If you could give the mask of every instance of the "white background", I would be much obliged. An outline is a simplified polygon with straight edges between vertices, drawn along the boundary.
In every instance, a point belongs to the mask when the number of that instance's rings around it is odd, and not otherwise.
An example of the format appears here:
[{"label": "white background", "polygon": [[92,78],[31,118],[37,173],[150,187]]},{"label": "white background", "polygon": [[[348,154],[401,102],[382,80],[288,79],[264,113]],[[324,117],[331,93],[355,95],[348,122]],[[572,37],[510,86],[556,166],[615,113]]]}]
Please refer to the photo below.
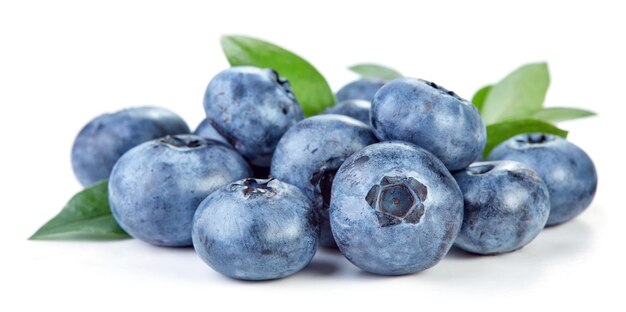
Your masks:
[{"label": "white background", "polygon": [[[1,146],[0,269],[0,311],[109,311],[194,310],[211,311],[239,309],[304,310],[374,310],[417,311],[429,309],[536,311],[552,308],[563,310],[623,310],[625,224],[623,150],[626,56],[624,45],[625,10],[614,3],[601,1],[548,3],[544,1],[519,1],[399,2],[389,1],[349,2],[206,1],[202,3],[146,1],[103,1],[97,4],[80,1],[2,1],[0,7],[0,125],[3,138]],[[144,104],[162,105],[179,113],[194,127],[203,118],[202,95],[210,77],[228,66],[219,46],[219,36],[234,33],[256,36],[277,43],[307,58],[325,75],[335,90],[356,77],[344,68],[357,62],[374,62],[389,65],[408,75],[430,79],[468,98],[481,86],[494,82],[525,62],[548,61],[553,78],[546,105],[583,107],[597,111],[599,117],[560,124],[571,132],[570,140],[585,149],[596,162],[600,181],[596,199],[587,212],[568,224],[548,229],[522,251],[495,257],[473,257],[454,251],[437,266],[419,274],[385,279],[363,273],[336,253],[320,251],[307,270],[281,281],[256,283],[232,281],[212,271],[189,249],[156,248],[137,241],[26,241],[27,237],[59,211],[80,186],[73,177],[69,155],[74,136],[87,121],[101,113]]]}]

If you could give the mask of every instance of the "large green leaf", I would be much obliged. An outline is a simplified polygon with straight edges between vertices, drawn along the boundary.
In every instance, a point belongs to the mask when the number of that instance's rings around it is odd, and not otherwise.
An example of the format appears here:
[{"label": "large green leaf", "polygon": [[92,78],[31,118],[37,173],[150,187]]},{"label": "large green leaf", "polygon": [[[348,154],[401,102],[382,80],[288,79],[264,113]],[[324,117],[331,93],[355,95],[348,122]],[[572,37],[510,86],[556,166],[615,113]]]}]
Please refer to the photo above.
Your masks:
[{"label": "large green leaf", "polygon": [[331,89],[324,77],[308,62],[299,56],[274,44],[250,37],[244,36],[222,36],[221,43],[224,52],[231,66],[253,66],[265,68],[271,68],[275,70],[283,77],[288,79],[299,102],[306,116],[314,115],[322,111],[335,103],[335,99]]},{"label": "large green leaf", "polygon": [[486,124],[492,124],[506,119],[528,117],[543,107],[544,99],[550,83],[548,68],[546,63],[536,63],[523,66],[510,74],[492,87],[487,96],[481,110],[483,118]]},{"label": "large green leaf", "polygon": [[492,87],[492,85],[488,85],[478,90],[474,95],[472,99],[472,103],[476,106],[479,111],[480,112],[481,112],[485,101],[487,96],[489,93]]},{"label": "large green leaf", "polygon": [[29,238],[33,240],[59,238],[70,239],[81,238],[104,239],[117,239],[129,237],[117,223],[113,217],[110,210],[107,195],[108,181],[103,181],[78,193],[73,197],[70,200],[60,213],[44,225],[34,234]]},{"label": "large green leaf", "polygon": [[575,119],[593,116],[596,114],[591,111],[582,109],[563,107],[551,107],[549,108],[544,108],[540,110],[533,113],[532,117],[543,120],[551,122],[557,122]]},{"label": "large green leaf", "polygon": [[357,64],[349,67],[349,69],[364,78],[370,78],[384,80],[392,80],[403,76],[397,71],[388,67],[376,64]]},{"label": "large green leaf", "polygon": [[506,140],[516,135],[526,133],[548,133],[557,135],[562,137],[566,137],[568,133],[567,131],[560,129],[547,122],[538,119],[526,118],[524,119],[508,120],[493,124],[487,126],[487,143],[483,155],[485,157],[489,154],[494,147]]}]

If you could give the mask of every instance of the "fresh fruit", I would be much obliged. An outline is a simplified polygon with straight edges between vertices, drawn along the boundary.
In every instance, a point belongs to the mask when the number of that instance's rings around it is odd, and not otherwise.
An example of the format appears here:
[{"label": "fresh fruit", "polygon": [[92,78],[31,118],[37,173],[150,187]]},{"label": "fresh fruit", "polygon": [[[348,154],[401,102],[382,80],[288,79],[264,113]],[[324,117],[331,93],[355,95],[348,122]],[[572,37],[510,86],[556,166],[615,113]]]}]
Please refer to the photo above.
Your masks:
[{"label": "fresh fruit", "polygon": [[429,151],[439,158],[450,171],[463,169],[478,158],[485,146],[486,140],[486,128],[476,107],[452,92],[434,83],[420,79],[408,78],[399,78],[388,83],[378,91],[372,103],[371,114],[371,125],[375,134],[380,141],[391,140],[399,140],[415,144]]},{"label": "fresh fruit", "polygon": [[130,150],[119,159],[112,172],[109,182],[109,200],[113,216],[124,230],[132,236],[152,244],[162,246],[191,246],[191,224],[194,213],[200,202],[208,195],[220,187],[250,175],[250,168],[243,158],[230,147],[216,141],[209,140],[193,135],[180,135],[166,137],[144,143]]},{"label": "fresh fruit", "polygon": [[269,167],[272,155],[277,143],[284,133],[293,125],[304,118],[302,111],[292,91],[288,81],[280,77],[275,70],[243,66],[230,68],[219,73],[211,81],[207,87],[204,99],[204,107],[210,124],[239,152],[253,165],[261,167]]},{"label": "fresh fruit", "polygon": [[281,278],[298,272],[310,262],[316,251],[318,232],[317,218],[309,200],[297,187],[275,180],[245,179],[230,184],[210,194],[199,206],[193,221],[193,244],[197,253],[210,267],[229,277],[245,280],[265,280]]},{"label": "fresh fruit", "polygon": [[467,168],[454,174],[456,180],[463,193],[464,199],[464,215],[463,224],[455,243],[460,249],[479,254],[499,254],[513,251],[523,247],[535,238],[545,226],[550,210],[550,202],[548,190],[545,184],[538,174],[529,167],[521,163],[512,161],[476,162]]},{"label": "fresh fruit", "polygon": [[549,134],[534,133],[518,135],[498,145],[489,155],[489,160],[512,160],[526,164],[536,171],[546,184],[549,190],[551,207],[547,225],[554,225],[566,222],[576,217],[588,207],[594,198],[597,186],[597,174],[592,160],[582,149],[570,142],[560,137]]},{"label": "fresh fruit", "polygon": [[331,227],[336,242],[343,255],[355,265],[368,272],[383,275],[399,275],[413,273],[427,269],[439,262],[451,247],[460,229],[463,216],[463,197],[458,185],[440,160],[430,153],[412,144],[399,142],[383,142],[371,145],[353,154],[343,163],[336,175],[333,183],[330,210]]},{"label": "fresh fruit", "polygon": [[116,162],[125,152],[142,143],[171,134],[186,134],[190,131],[186,123],[176,114],[168,110],[157,107],[137,107],[99,116],[89,122],[80,132],[75,139],[72,149],[72,164],[75,175],[83,186],[89,186],[99,181],[108,179],[112,169]]},{"label": "fresh fruit", "polygon": [[346,116],[328,114],[316,116],[302,120],[287,131],[278,144],[272,160],[271,176],[280,180],[298,186],[312,202],[314,208],[320,217],[320,225],[321,231],[320,244],[325,247],[336,247],[328,219],[328,211],[331,195],[331,186],[336,172],[347,157],[367,146],[377,142],[369,127],[361,122]]}]

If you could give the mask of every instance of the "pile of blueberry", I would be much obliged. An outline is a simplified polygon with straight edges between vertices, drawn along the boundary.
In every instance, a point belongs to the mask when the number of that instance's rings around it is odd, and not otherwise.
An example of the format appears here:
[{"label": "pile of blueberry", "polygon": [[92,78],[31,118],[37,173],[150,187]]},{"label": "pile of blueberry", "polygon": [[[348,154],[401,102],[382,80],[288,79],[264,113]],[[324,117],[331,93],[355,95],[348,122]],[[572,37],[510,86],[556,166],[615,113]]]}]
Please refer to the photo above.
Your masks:
[{"label": "pile of blueberry", "polygon": [[532,241],[544,228],[571,220],[589,206],[595,194],[598,179],[593,163],[584,151],[558,136],[536,133],[517,135],[495,148],[486,161],[479,161],[486,142],[486,127],[474,105],[439,85],[422,79],[400,78],[389,82],[363,79],[348,84],[337,93],[338,103],[323,113],[306,119],[288,82],[274,70],[251,67],[233,67],[218,74],[209,83],[204,98],[205,119],[192,134],[183,119],[165,109],[153,107],[133,108],[96,117],[77,136],[72,153],[73,168],[80,182],[87,186],[109,178],[108,198],[114,219],[133,237],[158,246],[191,246],[211,268],[232,278],[248,280],[276,279],[294,274],[309,264],[319,246],[339,249],[348,260],[365,271],[383,275],[401,275],[422,271],[438,263],[453,245],[472,253],[488,255],[516,251]]}]

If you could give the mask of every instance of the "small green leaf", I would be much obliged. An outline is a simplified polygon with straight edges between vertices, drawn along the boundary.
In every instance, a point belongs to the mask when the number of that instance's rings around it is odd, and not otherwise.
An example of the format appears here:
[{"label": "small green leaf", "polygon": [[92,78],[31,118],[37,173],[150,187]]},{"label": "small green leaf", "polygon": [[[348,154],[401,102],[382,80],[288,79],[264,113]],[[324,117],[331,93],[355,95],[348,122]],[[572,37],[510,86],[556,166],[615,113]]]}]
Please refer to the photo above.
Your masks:
[{"label": "small green leaf", "polygon": [[33,240],[58,238],[71,239],[81,238],[98,239],[120,239],[129,237],[117,223],[113,217],[110,210],[107,196],[108,182],[103,181],[78,193],[73,197],[70,200],[61,212],[44,225],[34,234],[29,239]]},{"label": "small green leaf", "polygon": [[540,110],[533,113],[532,117],[543,120],[551,122],[557,122],[575,119],[593,116],[596,115],[594,112],[582,109],[563,107],[552,107],[548,108],[544,108]]},{"label": "small green leaf", "polygon": [[322,111],[335,103],[334,95],[330,87],[324,77],[308,62],[299,56],[274,44],[250,37],[242,36],[222,36],[221,43],[224,52],[231,66],[253,66],[265,68],[271,68],[275,70],[283,77],[288,79],[299,102],[306,116],[314,115]]},{"label": "small green leaf", "polygon": [[567,137],[568,132],[558,128],[548,122],[536,119],[526,118],[524,119],[509,120],[489,125],[487,127],[487,143],[483,155],[485,157],[489,154],[494,147],[506,140],[516,135],[526,133],[549,133],[563,137]]},{"label": "small green leaf", "polygon": [[472,103],[476,106],[479,111],[480,112],[481,112],[486,98],[493,86],[491,85],[487,85],[477,91],[474,95],[472,99]]},{"label": "small green leaf", "polygon": [[388,67],[380,65],[374,64],[357,64],[349,67],[349,69],[364,78],[370,78],[384,80],[392,80],[403,76],[397,71]]},{"label": "small green leaf", "polygon": [[519,118],[532,116],[532,113],[539,110],[543,107],[544,99],[550,83],[548,68],[546,63],[536,63],[523,66],[510,74],[492,87],[486,98],[481,110],[483,118],[486,124],[493,124],[497,122],[511,118]]}]

